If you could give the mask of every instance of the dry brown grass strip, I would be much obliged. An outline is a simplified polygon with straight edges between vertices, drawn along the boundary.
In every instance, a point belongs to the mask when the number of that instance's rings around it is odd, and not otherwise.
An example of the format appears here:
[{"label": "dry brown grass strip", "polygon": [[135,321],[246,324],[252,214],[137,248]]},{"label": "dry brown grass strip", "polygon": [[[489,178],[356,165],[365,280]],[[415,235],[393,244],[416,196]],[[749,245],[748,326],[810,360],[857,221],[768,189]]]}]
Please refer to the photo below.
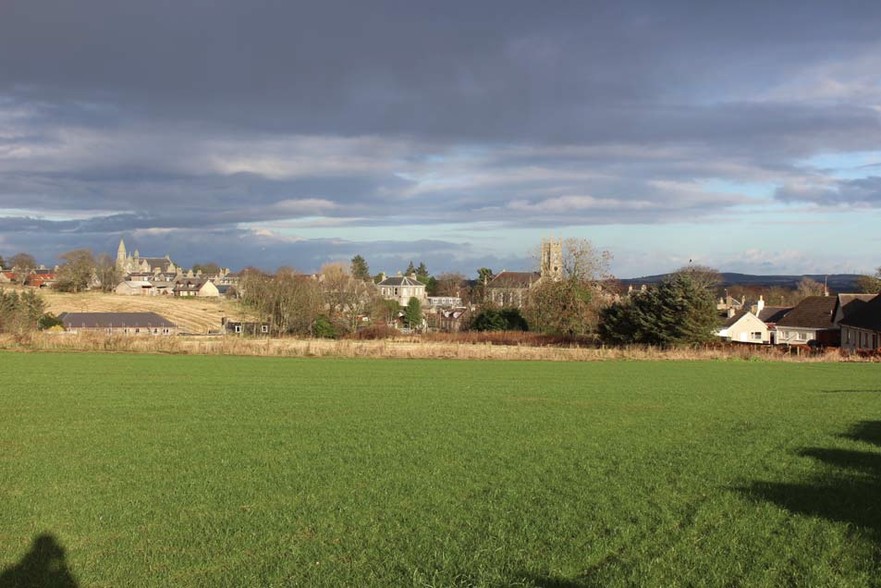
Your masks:
[{"label": "dry brown grass strip", "polygon": [[594,361],[625,360],[723,360],[817,362],[864,361],[879,361],[879,357],[861,357],[830,350],[824,353],[811,353],[806,350],[798,354],[785,352],[780,348],[730,345],[695,349],[663,349],[651,347],[626,347],[503,345],[487,342],[477,343],[433,341],[424,341],[414,337],[378,340],[337,340],[282,338],[265,339],[230,336],[164,337],[92,334],[37,333],[20,338],[7,335],[0,336],[0,349],[27,352],[45,351],[221,355],[244,356],[292,357],[397,358],[479,360]]}]

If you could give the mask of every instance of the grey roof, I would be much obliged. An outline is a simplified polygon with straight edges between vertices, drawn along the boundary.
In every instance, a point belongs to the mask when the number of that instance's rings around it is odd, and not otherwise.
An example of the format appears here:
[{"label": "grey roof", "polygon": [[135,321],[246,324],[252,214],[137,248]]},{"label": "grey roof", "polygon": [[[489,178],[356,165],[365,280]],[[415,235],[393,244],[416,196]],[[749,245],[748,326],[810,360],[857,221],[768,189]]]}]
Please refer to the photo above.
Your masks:
[{"label": "grey roof", "polygon": [[388,277],[377,285],[382,286],[425,286],[420,282],[412,278],[405,276]]},{"label": "grey roof", "polygon": [[863,329],[881,332],[881,295],[877,295],[868,302],[863,303],[859,308],[840,321],[841,325],[849,326]]},{"label": "grey roof", "polygon": [[494,277],[487,285],[488,288],[529,288],[540,279],[541,274],[537,272],[517,272],[503,271]]},{"label": "grey roof", "polygon": [[63,312],[58,317],[66,328],[101,328],[138,327],[161,328],[173,328],[177,326],[155,312]]},{"label": "grey roof", "polygon": [[777,327],[799,327],[813,329],[834,329],[834,311],[837,301],[837,297],[821,296],[810,296],[798,303],[793,309],[777,322]]},{"label": "grey roof", "polygon": [[151,268],[159,267],[161,272],[167,272],[170,265],[173,262],[167,257],[139,257],[137,260],[138,263],[143,263],[145,260]]}]

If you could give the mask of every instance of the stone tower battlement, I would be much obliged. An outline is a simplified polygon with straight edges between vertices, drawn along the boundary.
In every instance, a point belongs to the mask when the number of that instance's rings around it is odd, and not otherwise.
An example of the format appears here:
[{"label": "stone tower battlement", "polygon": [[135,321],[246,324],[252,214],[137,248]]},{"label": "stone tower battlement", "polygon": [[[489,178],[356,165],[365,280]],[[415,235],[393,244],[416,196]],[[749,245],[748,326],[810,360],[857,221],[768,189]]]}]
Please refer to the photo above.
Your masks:
[{"label": "stone tower battlement", "polygon": [[545,279],[550,279],[557,282],[563,278],[563,254],[562,241],[558,239],[543,239],[541,247],[541,262],[540,269],[541,277]]}]

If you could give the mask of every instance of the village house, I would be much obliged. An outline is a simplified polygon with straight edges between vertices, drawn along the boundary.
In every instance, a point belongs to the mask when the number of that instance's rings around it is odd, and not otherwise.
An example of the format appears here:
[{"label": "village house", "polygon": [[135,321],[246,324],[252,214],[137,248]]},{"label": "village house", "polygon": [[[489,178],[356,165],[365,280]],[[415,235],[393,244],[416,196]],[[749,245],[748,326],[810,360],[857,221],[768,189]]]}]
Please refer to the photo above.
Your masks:
[{"label": "village house", "polygon": [[759,318],[750,311],[741,310],[732,314],[723,324],[716,334],[724,340],[733,342],[759,344],[772,344],[772,330]]},{"label": "village house", "polygon": [[469,312],[467,308],[461,307],[457,308],[437,308],[435,312],[427,314],[425,318],[430,329],[446,332],[458,332],[462,330],[469,320]]},{"label": "village house", "polygon": [[448,308],[455,308],[463,306],[461,297],[457,296],[428,296],[427,301],[429,308],[433,309]]},{"label": "village house", "polygon": [[426,302],[426,286],[418,280],[415,273],[405,276],[399,274],[394,277],[384,277],[377,285],[381,297],[386,300],[394,300],[402,307],[407,306],[412,298],[416,299],[421,303]]},{"label": "village house", "polygon": [[793,307],[765,306],[764,300],[761,295],[758,301],[747,310],[745,308],[745,301],[737,301],[738,305],[727,305],[727,317],[716,334],[724,340],[732,342],[759,344],[776,344],[776,325]]},{"label": "village house", "polygon": [[838,346],[840,341],[840,330],[834,321],[834,315],[837,302],[837,297],[821,296],[810,296],[799,302],[793,309],[777,322],[777,328],[776,345],[803,345]]},{"label": "village house", "polygon": [[852,315],[876,297],[876,294],[866,293],[843,293],[837,295],[836,303],[834,311],[834,323],[839,326],[842,320]]},{"label": "village house", "polygon": [[840,320],[841,336],[841,348],[847,351],[856,351],[877,350],[881,349],[881,294],[877,294],[868,301],[861,304],[851,313]]},{"label": "village house", "polygon": [[138,280],[134,281],[125,280],[118,284],[114,289],[114,293],[119,295],[134,296],[155,296],[158,292],[153,283],[145,280]]},{"label": "village house", "polygon": [[26,285],[37,288],[47,288],[52,286],[56,281],[56,270],[40,267],[31,272],[26,281]]},{"label": "village house", "polygon": [[219,297],[219,293],[218,289],[210,280],[199,278],[181,278],[174,283],[173,292],[174,296],[179,297]]},{"label": "village house", "polygon": [[221,320],[221,325],[224,333],[238,335],[261,336],[269,336],[270,332],[270,324],[266,322],[240,321],[232,321],[224,317]]},{"label": "village house", "polygon": [[160,315],[153,312],[62,312],[58,317],[66,331],[72,333],[79,333],[96,332],[100,333],[149,336],[173,335],[177,333],[177,326]]}]

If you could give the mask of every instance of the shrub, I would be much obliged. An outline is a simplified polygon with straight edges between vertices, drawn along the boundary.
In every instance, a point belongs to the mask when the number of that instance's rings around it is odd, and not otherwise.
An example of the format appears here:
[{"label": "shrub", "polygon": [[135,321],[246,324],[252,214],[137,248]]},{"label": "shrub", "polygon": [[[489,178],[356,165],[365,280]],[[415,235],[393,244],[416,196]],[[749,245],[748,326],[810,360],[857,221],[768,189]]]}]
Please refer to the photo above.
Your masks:
[{"label": "shrub", "polygon": [[312,326],[312,334],[314,337],[321,338],[334,339],[338,337],[338,333],[336,328],[332,321],[327,317],[323,315],[319,315]]}]

